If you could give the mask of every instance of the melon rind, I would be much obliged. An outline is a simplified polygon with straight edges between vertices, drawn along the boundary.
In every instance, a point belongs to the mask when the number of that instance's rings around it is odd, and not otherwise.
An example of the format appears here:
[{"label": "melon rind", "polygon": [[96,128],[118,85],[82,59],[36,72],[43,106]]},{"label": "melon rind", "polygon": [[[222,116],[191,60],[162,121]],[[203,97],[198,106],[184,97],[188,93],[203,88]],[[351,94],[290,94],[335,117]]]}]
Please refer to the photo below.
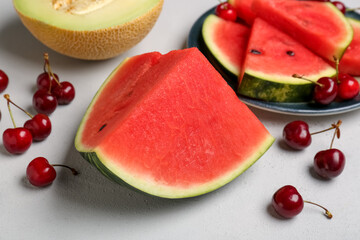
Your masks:
[{"label": "melon rind", "polygon": [[[228,71],[237,77],[240,73],[240,65],[242,64],[237,64],[233,61],[231,59],[226,52],[223,51],[213,38],[214,38],[217,33],[214,31],[216,31],[216,27],[214,27],[218,24],[221,24],[224,20],[213,14],[210,14],[204,21],[202,28],[202,36],[207,48],[209,49],[211,53],[220,64]],[[245,26],[242,26],[238,23],[233,23],[231,22],[228,24],[232,24],[237,27],[241,27],[246,28]],[[236,31],[237,33],[240,31]],[[249,32],[250,34],[250,29]]]},{"label": "melon rind", "polygon": [[[256,152],[237,168],[229,174],[225,175],[220,178],[202,185],[188,189],[187,189],[157,185],[144,179],[139,178],[133,175],[113,164],[111,159],[109,159],[99,150],[95,149],[91,152],[80,152],[81,155],[90,163],[94,166],[106,177],[123,186],[136,191],[159,197],[172,199],[193,197],[205,194],[215,190],[227,184],[240,175],[256,162],[271,146],[275,140],[271,135],[268,135],[261,145],[257,147],[258,151]],[[77,141],[75,145],[77,149],[81,149],[81,143]],[[81,136],[81,131],[76,134]]]},{"label": "melon rind", "polygon": [[163,4],[163,0],[159,0],[155,6],[144,14],[123,24],[99,29],[89,30],[74,30],[58,27],[56,26],[24,14],[15,7],[16,10],[23,24],[32,34],[36,38],[46,46],[62,54],[75,58],[87,60],[101,60],[115,57],[131,48],[140,42],[150,31],[159,17]]}]

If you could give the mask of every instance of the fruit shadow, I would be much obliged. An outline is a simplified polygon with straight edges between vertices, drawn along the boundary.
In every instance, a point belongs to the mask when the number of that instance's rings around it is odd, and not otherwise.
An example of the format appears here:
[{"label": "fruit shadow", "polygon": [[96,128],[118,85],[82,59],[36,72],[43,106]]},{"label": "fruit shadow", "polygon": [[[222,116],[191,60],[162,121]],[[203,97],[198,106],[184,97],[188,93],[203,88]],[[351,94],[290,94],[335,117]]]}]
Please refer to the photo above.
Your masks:
[{"label": "fruit shadow", "polygon": [[89,209],[105,212],[111,212],[115,211],[119,213],[127,214],[138,213],[145,214],[148,212],[160,212],[173,209],[174,210],[191,206],[198,204],[203,200],[220,196],[219,191],[225,191],[226,185],[222,189],[200,196],[191,198],[179,199],[168,199],[157,197],[129,189],[118,184],[107,178],[103,175],[93,166],[84,159],[80,155],[73,146],[71,146],[64,160],[64,164],[68,165],[77,169],[81,173],[77,176],[73,176],[65,169],[58,170],[58,177],[54,183],[58,185],[59,200]]},{"label": "fruit shadow", "polygon": [[36,65],[40,71],[36,71],[37,75],[41,70],[43,65],[43,61],[42,54],[46,52],[51,56],[52,61],[57,62],[52,65],[56,65],[58,69],[65,68],[69,70],[73,69],[80,70],[91,67],[100,62],[105,62],[109,60],[94,61],[90,61],[77,59],[65,56],[54,51],[43,44],[32,35],[25,27],[22,23],[19,18],[14,17],[2,28],[0,28],[0,52],[9,54],[14,55],[18,58],[28,62],[31,64],[36,63]]}]

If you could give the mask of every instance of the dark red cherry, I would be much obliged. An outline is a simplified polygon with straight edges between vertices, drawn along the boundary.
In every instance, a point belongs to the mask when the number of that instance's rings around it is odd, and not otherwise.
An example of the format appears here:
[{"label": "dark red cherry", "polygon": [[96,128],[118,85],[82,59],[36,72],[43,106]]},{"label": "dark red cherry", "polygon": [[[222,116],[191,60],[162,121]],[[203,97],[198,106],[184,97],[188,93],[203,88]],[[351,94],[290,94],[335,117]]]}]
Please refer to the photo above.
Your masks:
[{"label": "dark red cherry", "polygon": [[65,81],[58,84],[53,88],[52,92],[55,96],[57,99],[59,105],[64,105],[68,104],[74,99],[75,95],[75,91],[74,86],[69,82]]},{"label": "dark red cherry", "polygon": [[48,116],[44,114],[39,113],[34,116],[29,120],[25,122],[24,127],[30,131],[33,137],[34,142],[35,141],[41,141],[45,139],[50,135],[52,127],[51,122]]},{"label": "dark red cherry", "polygon": [[[57,84],[56,80],[52,77],[50,77],[48,72],[42,72],[37,78],[37,88],[40,90],[44,90],[48,91],[50,90],[54,88]],[[54,74],[54,75],[59,82],[58,74]],[[51,78],[51,89],[50,88],[50,78]]]},{"label": "dark red cherry", "polygon": [[51,184],[55,179],[57,174],[54,168],[56,166],[63,167],[68,169],[71,170],[71,171],[73,175],[77,175],[80,173],[76,170],[66,165],[58,164],[50,164],[46,158],[42,157],[38,157],[34,159],[29,163],[29,164],[26,171],[26,175],[30,183],[35,186],[40,187],[44,187]]},{"label": "dark red cherry", "polygon": [[4,71],[0,70],[0,93],[4,91],[7,88],[9,80],[8,77]]},{"label": "dark red cherry", "polygon": [[283,132],[283,138],[286,143],[291,147],[298,150],[304,149],[310,145],[312,140],[311,135],[309,131],[309,127],[307,123],[303,121],[297,120],[299,121],[294,121],[289,123],[284,127]]},{"label": "dark red cherry", "polygon": [[16,154],[21,154],[27,151],[30,147],[32,143],[32,137],[31,133],[28,129],[20,127],[15,127],[17,128],[10,128],[6,129],[3,133],[3,144],[5,148],[9,153]]},{"label": "dark red cherry", "polygon": [[323,105],[327,105],[334,101],[337,95],[338,87],[336,82],[337,81],[332,78],[328,77],[323,77],[318,80],[314,90],[314,94],[313,98],[315,102],[320,104]]},{"label": "dark red cherry", "polygon": [[327,150],[321,151],[316,154],[314,158],[314,169],[317,174],[324,178],[333,178],[339,176],[342,172],[345,166],[345,156],[340,150],[332,148]]},{"label": "dark red cherry", "polygon": [[37,90],[33,96],[33,106],[38,113],[42,113],[48,115],[54,112],[58,104],[57,101],[56,97],[52,94],[45,90]]},{"label": "dark red cherry", "polygon": [[330,219],[332,218],[332,214],[325,208],[319,204],[308,201],[304,201],[302,197],[294,186],[288,185],[286,185],[277,190],[273,196],[272,201],[272,205],[276,212],[281,216],[285,218],[291,218],[299,214],[302,210],[304,206],[304,203],[308,203],[314,205],[315,205],[323,209],[325,212],[326,217]]},{"label": "dark red cherry", "polygon": [[215,14],[219,17],[225,20],[232,21],[236,21],[237,19],[237,15],[236,11],[232,5],[231,5],[227,2],[223,2],[218,5],[215,10]]},{"label": "dark red cherry", "polygon": [[302,211],[304,204],[302,197],[298,192],[296,188],[290,185],[286,185],[275,192],[272,199],[272,205],[277,213],[283,217],[287,218],[291,218],[297,215]]},{"label": "dark red cherry", "polygon": [[359,82],[353,77],[348,74],[340,73],[338,75],[339,84],[338,82],[338,95],[341,99],[345,100],[349,100],[355,98],[359,93]]},{"label": "dark red cherry", "polygon": [[337,7],[339,11],[341,11],[344,15],[346,12],[346,7],[342,2],[338,1],[333,1],[332,4]]},{"label": "dark red cherry", "polygon": [[37,157],[31,161],[27,167],[26,174],[26,175],[28,179],[31,184],[38,187],[42,187],[46,186],[50,184],[55,180],[56,176],[56,172],[53,166],[49,164],[48,160],[46,158],[42,157]]}]

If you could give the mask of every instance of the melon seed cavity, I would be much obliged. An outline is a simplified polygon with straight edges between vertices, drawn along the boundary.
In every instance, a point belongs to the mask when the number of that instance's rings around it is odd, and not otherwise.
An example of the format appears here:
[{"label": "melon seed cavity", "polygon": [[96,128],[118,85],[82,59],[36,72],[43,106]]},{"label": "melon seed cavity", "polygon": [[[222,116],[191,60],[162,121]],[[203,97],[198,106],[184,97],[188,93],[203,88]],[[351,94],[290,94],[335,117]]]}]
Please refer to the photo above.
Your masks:
[{"label": "melon seed cavity", "polygon": [[87,14],[101,8],[115,0],[52,0],[52,5],[54,9],[60,11],[71,14],[78,15],[82,15]]}]

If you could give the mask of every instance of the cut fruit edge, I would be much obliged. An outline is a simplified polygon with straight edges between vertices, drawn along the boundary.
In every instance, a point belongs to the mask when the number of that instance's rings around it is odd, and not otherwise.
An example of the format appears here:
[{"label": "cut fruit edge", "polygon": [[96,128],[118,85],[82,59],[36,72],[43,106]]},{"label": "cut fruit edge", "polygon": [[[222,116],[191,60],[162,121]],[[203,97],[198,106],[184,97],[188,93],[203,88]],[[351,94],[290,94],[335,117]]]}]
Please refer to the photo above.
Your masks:
[{"label": "cut fruit edge", "polygon": [[240,162],[236,170],[230,172],[220,177],[208,182],[187,188],[181,188],[162,185],[137,177],[126,171],[112,161],[110,160],[106,161],[107,157],[100,149],[96,149],[92,152],[82,152],[81,155],[94,165],[106,176],[110,179],[120,184],[131,188],[135,190],[139,190],[145,193],[164,198],[186,198],[198,196],[215,190],[225,185],[233,180],[255,163],[271,146],[275,140],[269,133],[261,144],[256,148],[261,150],[254,152],[246,161]]}]

